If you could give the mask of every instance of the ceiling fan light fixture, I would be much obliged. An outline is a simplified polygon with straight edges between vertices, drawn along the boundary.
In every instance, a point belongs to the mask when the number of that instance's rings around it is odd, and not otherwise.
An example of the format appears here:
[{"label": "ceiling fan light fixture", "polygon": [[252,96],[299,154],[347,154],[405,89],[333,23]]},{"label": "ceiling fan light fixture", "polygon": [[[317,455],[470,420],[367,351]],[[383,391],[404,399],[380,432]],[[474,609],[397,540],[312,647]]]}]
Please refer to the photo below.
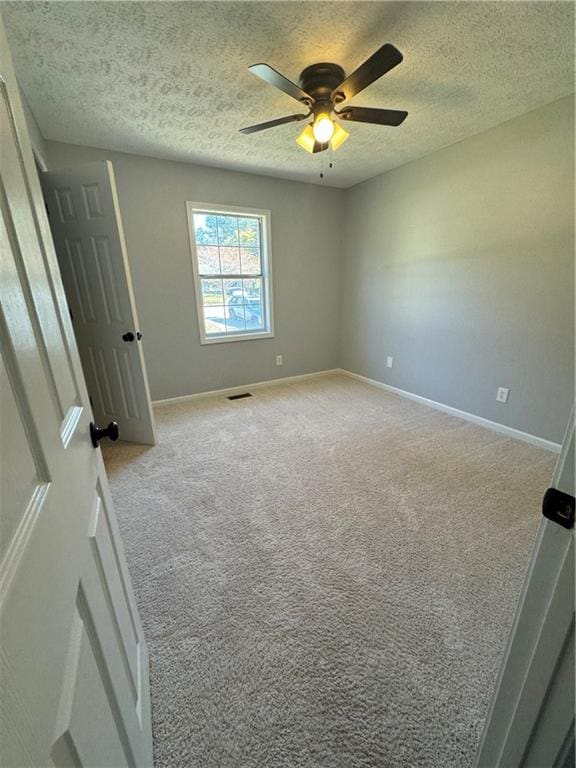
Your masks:
[{"label": "ceiling fan light fixture", "polygon": [[350,136],[349,132],[345,130],[342,126],[335,122],[334,126],[334,130],[331,141],[331,146],[332,150],[337,150],[346,140]]},{"label": "ceiling fan light fixture", "polygon": [[[300,135],[296,139],[296,143],[305,150],[310,153],[314,153],[314,147],[317,141],[313,130],[314,124],[310,123]],[[334,151],[338,149],[350,135],[342,126],[337,123],[334,123],[334,129],[332,137],[329,142],[330,146]]]},{"label": "ceiling fan light fixture", "polygon": [[297,144],[312,155],[329,149],[337,150],[350,135],[332,117],[332,113],[340,120],[386,126],[399,126],[409,114],[404,110],[384,109],[349,106],[337,111],[335,106],[348,101],[402,62],[403,56],[394,45],[387,43],[381,47],[348,76],[339,64],[323,62],[308,66],[300,74],[298,85],[264,62],[250,66],[249,70],[265,82],[288,95],[308,108],[308,114],[295,114],[239,129],[242,134],[250,134],[296,121],[306,120],[313,114],[312,122],[296,139]]},{"label": "ceiling fan light fixture", "polygon": [[315,142],[315,138],[313,130],[312,124],[308,124],[304,130],[296,139],[297,144],[304,149],[310,153],[313,153],[313,149]]},{"label": "ceiling fan light fixture", "polygon": [[313,125],[313,134],[316,141],[323,144],[329,142],[332,138],[335,129],[335,125],[328,113],[319,113],[316,118]]}]

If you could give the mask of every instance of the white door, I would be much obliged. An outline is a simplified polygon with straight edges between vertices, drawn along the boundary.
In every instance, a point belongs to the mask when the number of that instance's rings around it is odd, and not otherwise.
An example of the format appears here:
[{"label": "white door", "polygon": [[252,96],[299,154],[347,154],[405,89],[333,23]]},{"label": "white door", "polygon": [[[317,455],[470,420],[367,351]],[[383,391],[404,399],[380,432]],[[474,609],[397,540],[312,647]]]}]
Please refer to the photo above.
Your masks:
[{"label": "white door", "polygon": [[549,519],[542,519],[497,686],[494,695],[476,762],[476,768],[567,768],[574,765],[575,671],[574,642],[575,596],[574,571],[574,528],[570,526],[569,509],[574,510],[575,480],[575,437],[573,412],[552,481],[550,497],[549,512],[557,513],[562,525]]},{"label": "white door", "polygon": [[152,766],[152,755],[147,651],[132,590],[100,451],[92,446],[89,433],[91,411],[40,190],[3,27],[0,19],[0,532],[0,764],[5,768],[67,766],[108,768]]},{"label": "white door", "polygon": [[113,420],[119,424],[120,439],[140,443],[155,444],[154,422],[145,364],[112,165],[108,160],[75,166],[71,168],[41,173],[41,181],[48,209],[50,224],[95,419],[101,425]]}]

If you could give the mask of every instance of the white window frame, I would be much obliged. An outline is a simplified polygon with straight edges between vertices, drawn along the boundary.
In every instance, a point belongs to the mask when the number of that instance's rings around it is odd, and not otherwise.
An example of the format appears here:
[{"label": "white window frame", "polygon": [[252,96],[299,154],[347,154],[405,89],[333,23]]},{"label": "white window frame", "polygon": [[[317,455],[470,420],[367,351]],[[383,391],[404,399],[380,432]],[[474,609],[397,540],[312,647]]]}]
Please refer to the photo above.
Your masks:
[{"label": "white window frame", "polygon": [[[272,274],[271,243],[271,210],[198,202],[186,201],[186,206],[195,292],[198,323],[201,344],[211,344],[261,339],[274,337],[273,289]],[[261,253],[263,292],[264,296],[263,309],[265,316],[265,326],[268,330],[218,336],[207,335],[205,329],[201,283],[202,276],[200,276],[193,217],[195,212],[228,215],[247,215],[260,219],[261,225]],[[230,275],[225,278],[249,278],[249,275]]]}]

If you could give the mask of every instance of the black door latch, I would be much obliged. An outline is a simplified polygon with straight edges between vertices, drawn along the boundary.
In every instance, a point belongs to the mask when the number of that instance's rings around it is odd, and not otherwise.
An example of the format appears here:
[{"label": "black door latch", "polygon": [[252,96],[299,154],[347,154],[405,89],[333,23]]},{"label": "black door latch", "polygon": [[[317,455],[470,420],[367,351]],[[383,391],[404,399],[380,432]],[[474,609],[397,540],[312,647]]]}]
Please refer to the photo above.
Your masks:
[{"label": "black door latch", "polygon": [[112,421],[105,427],[99,427],[93,423],[90,424],[90,434],[92,443],[95,448],[98,447],[98,441],[106,436],[112,441],[117,441],[119,437],[119,430],[117,422]]},{"label": "black door latch", "polygon": [[543,499],[542,508],[543,516],[567,529],[574,528],[575,510],[575,497],[554,488],[549,488],[546,492]]}]

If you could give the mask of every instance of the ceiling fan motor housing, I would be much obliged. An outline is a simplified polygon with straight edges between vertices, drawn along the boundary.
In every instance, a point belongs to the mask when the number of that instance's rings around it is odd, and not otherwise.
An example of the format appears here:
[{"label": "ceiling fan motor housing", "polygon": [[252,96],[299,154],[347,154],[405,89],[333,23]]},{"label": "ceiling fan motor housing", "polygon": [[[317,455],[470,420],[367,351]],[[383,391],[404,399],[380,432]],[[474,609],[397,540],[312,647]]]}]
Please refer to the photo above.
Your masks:
[{"label": "ceiling fan motor housing", "polygon": [[311,95],[315,101],[313,107],[314,112],[330,111],[332,107],[331,93],[345,80],[345,72],[339,65],[332,63],[319,63],[306,67],[300,75],[299,82],[301,89]]}]

